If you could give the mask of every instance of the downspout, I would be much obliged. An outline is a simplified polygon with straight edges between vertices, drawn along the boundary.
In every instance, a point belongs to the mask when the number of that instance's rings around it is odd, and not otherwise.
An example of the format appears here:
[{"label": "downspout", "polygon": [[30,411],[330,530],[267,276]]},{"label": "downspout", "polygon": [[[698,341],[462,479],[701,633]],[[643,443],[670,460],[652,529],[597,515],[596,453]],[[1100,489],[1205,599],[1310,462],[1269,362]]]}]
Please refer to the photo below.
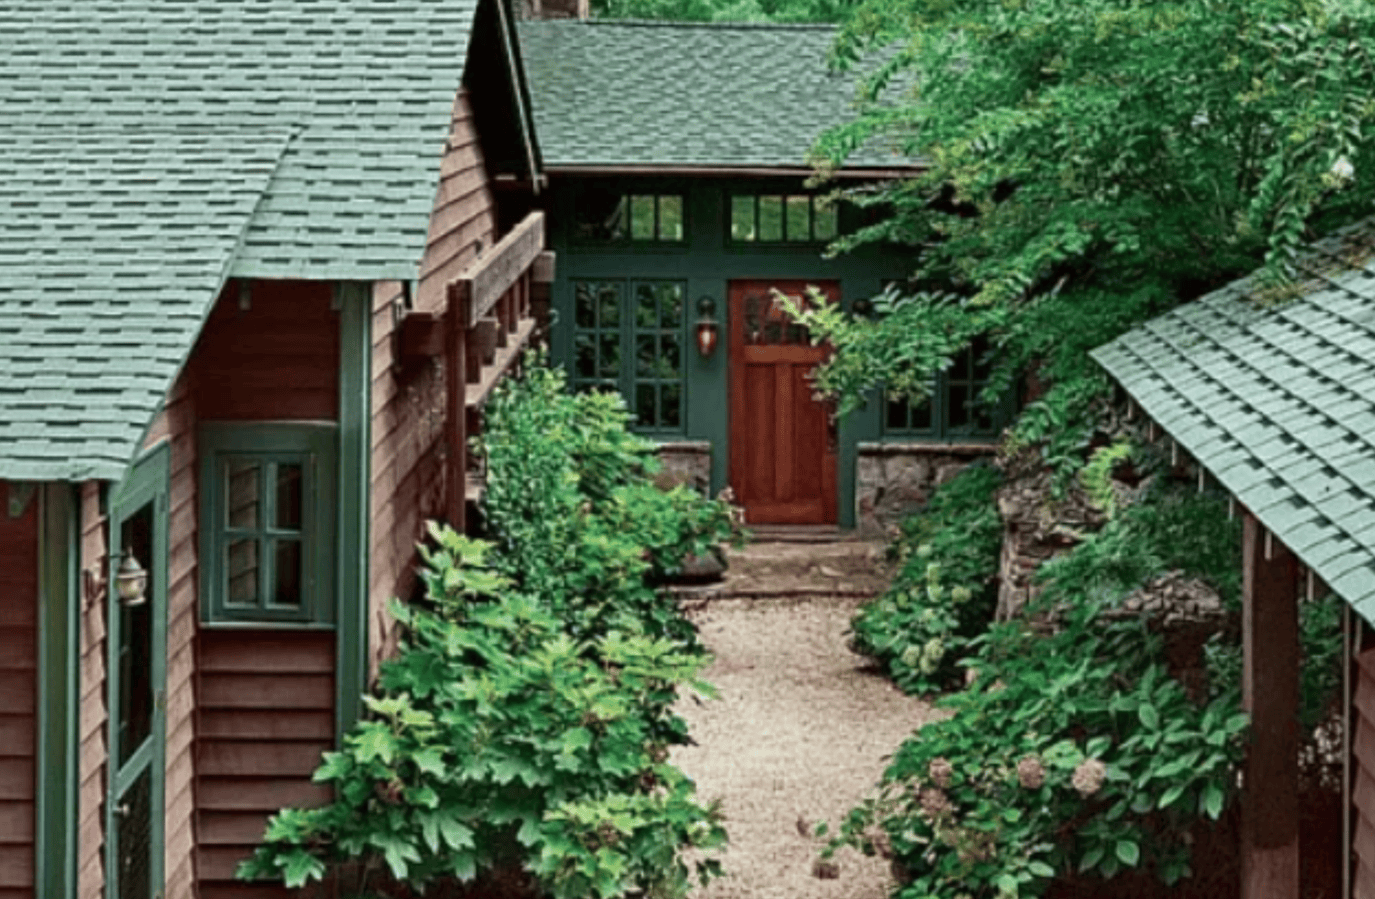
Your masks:
[{"label": "downspout", "polygon": [[1356,663],[1357,656],[1353,634],[1352,607],[1343,602],[1343,682],[1342,689],[1344,717],[1342,743],[1342,883],[1341,896],[1345,899],[1351,899],[1352,833],[1352,731],[1355,716],[1353,712],[1352,666]]}]

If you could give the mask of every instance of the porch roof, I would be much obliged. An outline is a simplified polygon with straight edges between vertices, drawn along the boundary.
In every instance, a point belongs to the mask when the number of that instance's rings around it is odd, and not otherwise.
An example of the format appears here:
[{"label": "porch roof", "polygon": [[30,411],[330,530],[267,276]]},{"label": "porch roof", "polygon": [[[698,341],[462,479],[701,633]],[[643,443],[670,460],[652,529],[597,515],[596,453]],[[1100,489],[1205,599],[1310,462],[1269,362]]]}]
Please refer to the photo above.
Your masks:
[{"label": "porch roof", "polygon": [[1312,246],[1298,262],[1305,279],[1296,296],[1264,304],[1256,301],[1261,286],[1254,274],[1170,312],[1093,351],[1093,355],[1157,423],[1230,491],[1264,526],[1365,619],[1375,624],[1375,266],[1375,219],[1368,219]]},{"label": "porch roof", "polygon": [[[520,23],[520,41],[544,163],[550,169],[663,169],[678,172],[696,169],[767,169],[806,170],[808,149],[822,132],[853,117],[857,75],[829,72],[824,62],[837,30],[827,25],[547,20]],[[846,166],[890,169],[910,167],[911,161],[867,148],[853,155]]]}]

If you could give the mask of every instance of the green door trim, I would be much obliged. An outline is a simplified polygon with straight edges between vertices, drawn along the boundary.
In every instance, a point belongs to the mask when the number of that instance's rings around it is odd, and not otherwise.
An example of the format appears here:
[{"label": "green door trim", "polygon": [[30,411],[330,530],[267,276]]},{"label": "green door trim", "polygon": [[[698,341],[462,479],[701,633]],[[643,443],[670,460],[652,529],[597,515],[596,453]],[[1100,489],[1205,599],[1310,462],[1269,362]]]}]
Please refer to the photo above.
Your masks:
[{"label": "green door trim", "polygon": [[[123,481],[111,491],[108,507],[109,530],[106,581],[106,783],[104,823],[105,833],[105,894],[108,899],[135,899],[118,895],[118,803],[125,789],[145,770],[150,772],[149,877],[155,899],[164,895],[165,744],[168,535],[168,498],[170,486],[170,444],[165,440],[139,457]],[[115,702],[120,690],[119,649],[121,625],[114,576],[119,562],[121,521],[152,503],[152,556],[140,561],[150,573],[151,589],[147,601],[151,609],[150,676],[153,695],[149,742],[122,765],[120,761],[119,711]]]},{"label": "green door trim", "polygon": [[339,597],[336,663],[336,740],[340,740],[361,714],[361,698],[367,687],[370,481],[371,353],[372,284],[367,282],[343,282],[336,287],[340,310],[339,414],[337,566],[336,583]]},{"label": "green door trim", "polygon": [[77,756],[79,698],[78,577],[79,545],[74,487],[66,483],[45,483],[39,497],[38,696],[38,738],[35,859],[35,895],[55,899],[73,899],[76,885]]}]

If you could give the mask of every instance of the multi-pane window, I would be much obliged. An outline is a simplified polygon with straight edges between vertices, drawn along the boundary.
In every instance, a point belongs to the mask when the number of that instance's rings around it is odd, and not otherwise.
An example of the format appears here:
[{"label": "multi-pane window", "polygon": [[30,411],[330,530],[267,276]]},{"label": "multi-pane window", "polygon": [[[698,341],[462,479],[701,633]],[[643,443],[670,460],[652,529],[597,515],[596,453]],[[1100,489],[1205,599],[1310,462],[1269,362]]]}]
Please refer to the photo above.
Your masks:
[{"label": "multi-pane window", "polygon": [[202,547],[208,620],[298,622],[329,621],[334,603],[329,591],[333,525],[327,497],[332,496],[334,429],[264,425],[239,428],[209,427],[202,433]]},{"label": "multi-pane window", "polygon": [[779,194],[775,195],[731,195],[730,200],[730,214],[729,231],[731,241],[739,243],[818,243],[833,240],[838,234],[838,206],[828,198],[809,194]]},{"label": "multi-pane window", "polygon": [[683,242],[685,237],[684,195],[672,193],[626,193],[609,186],[587,185],[578,191],[574,206],[574,236],[577,241],[603,243],[633,242],[640,243]]},{"label": "multi-pane window", "polygon": [[991,407],[977,400],[988,380],[991,370],[987,340],[980,338],[956,356],[951,366],[937,377],[929,402],[917,404],[902,396],[888,396],[884,408],[884,429],[887,434],[945,439],[956,437],[975,438],[993,438],[1005,423],[1006,416],[1003,409]]},{"label": "multi-pane window", "polygon": [[680,281],[652,280],[577,280],[573,282],[574,315],[572,380],[575,389],[611,389],[621,392],[635,417],[634,426],[643,430],[681,432],[683,427],[684,339],[685,285]]}]

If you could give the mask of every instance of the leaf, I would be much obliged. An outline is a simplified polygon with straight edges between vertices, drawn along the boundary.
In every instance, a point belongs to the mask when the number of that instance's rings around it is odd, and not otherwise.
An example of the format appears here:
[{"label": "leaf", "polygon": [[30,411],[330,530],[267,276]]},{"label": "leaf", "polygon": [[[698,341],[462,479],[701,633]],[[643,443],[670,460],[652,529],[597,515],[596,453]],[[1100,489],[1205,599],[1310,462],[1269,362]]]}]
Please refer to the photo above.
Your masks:
[{"label": "leaf", "polygon": [[1205,788],[1202,798],[1203,809],[1213,821],[1218,819],[1223,809],[1225,798],[1224,792],[1217,784],[1210,784]]},{"label": "leaf", "polygon": [[1078,868],[1079,873],[1084,873],[1094,868],[1102,861],[1105,851],[1103,845],[1096,845],[1086,851],[1080,861]]},{"label": "leaf", "polygon": [[285,858],[285,863],[282,867],[283,880],[286,887],[292,889],[301,887],[310,880],[321,878],[326,870],[323,862],[303,849],[297,848],[288,853]]},{"label": "leaf", "polygon": [[1138,709],[1138,716],[1142,724],[1146,727],[1152,730],[1158,730],[1160,723],[1159,714],[1154,705],[1147,703],[1143,703]]},{"label": "leaf", "polygon": [[1115,848],[1115,855],[1123,864],[1130,867],[1134,866],[1138,863],[1140,856],[1140,850],[1139,846],[1135,841],[1124,839],[1117,841]]},{"label": "leaf", "polygon": [[1162,809],[1166,808],[1176,802],[1184,792],[1185,786],[1177,784],[1168,788],[1161,796],[1157,804],[1157,808]]},{"label": "leaf", "polygon": [[1048,864],[1042,861],[1034,860],[1027,865],[1029,871],[1036,876],[1044,878],[1052,878],[1056,875],[1054,869]]},{"label": "leaf", "polygon": [[438,821],[440,831],[446,844],[453,849],[457,850],[474,848],[474,833],[471,828],[451,816],[442,816]]},{"label": "leaf", "polygon": [[427,747],[412,754],[411,759],[422,773],[438,776],[442,776],[446,773],[447,769],[443,761],[443,751],[438,747]]}]

